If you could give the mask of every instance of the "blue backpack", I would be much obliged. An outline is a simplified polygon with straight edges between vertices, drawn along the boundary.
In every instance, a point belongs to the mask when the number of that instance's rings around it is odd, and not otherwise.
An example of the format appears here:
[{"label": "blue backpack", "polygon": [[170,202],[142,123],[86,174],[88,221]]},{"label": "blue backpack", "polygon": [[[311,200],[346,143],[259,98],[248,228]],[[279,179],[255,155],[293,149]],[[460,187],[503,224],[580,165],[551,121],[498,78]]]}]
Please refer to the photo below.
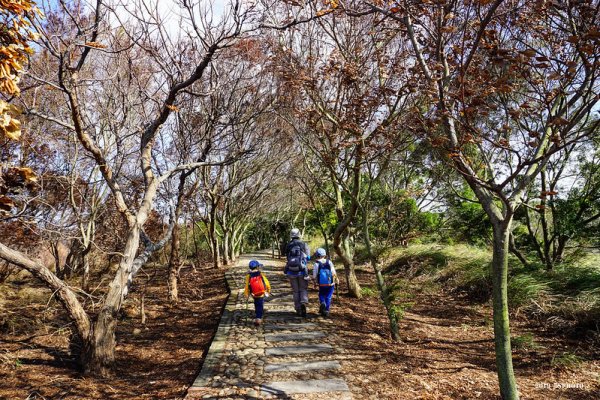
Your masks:
[{"label": "blue backpack", "polygon": [[306,256],[303,251],[303,243],[298,240],[293,240],[288,246],[287,257],[287,261],[286,266],[287,270],[292,272],[297,273],[301,271],[305,268],[306,262]]},{"label": "blue backpack", "polygon": [[317,262],[318,268],[318,280],[319,286],[333,286],[333,278],[331,269],[331,265],[329,261],[324,262],[326,263]]}]

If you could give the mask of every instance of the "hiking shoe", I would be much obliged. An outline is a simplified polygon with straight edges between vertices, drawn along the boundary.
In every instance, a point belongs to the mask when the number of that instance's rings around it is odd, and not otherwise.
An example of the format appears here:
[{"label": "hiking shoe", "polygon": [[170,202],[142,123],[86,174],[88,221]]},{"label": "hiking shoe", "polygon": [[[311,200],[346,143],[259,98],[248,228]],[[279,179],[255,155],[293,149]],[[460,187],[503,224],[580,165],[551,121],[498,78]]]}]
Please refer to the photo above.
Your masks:
[{"label": "hiking shoe", "polygon": [[261,324],[262,320],[257,318],[257,319],[254,320],[254,324],[255,326],[259,326]]},{"label": "hiking shoe", "polygon": [[296,314],[296,315],[300,316],[301,314],[301,309],[297,309],[295,310]]},{"label": "hiking shoe", "polygon": [[320,303],[319,313],[324,316],[325,315],[326,307],[325,303]]},{"label": "hiking shoe", "polygon": [[306,306],[307,305],[303,304],[301,306],[301,315],[302,317],[306,317]]},{"label": "hiking shoe", "polygon": [[329,318],[329,311],[327,310],[325,310],[323,314],[323,315],[325,318]]}]

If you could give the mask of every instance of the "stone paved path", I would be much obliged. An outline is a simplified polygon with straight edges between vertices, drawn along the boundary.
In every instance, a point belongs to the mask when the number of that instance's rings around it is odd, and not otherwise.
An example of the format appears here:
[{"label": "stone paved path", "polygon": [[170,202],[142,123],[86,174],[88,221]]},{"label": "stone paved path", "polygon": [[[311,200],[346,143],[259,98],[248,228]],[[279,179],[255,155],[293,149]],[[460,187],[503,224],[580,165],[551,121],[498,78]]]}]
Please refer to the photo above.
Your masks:
[{"label": "stone paved path", "polygon": [[[325,399],[340,400],[353,399],[349,388],[340,372],[344,352],[340,340],[335,333],[334,319],[324,319],[317,315],[318,299],[315,293],[311,291],[307,319],[295,315],[289,283],[283,274],[283,261],[271,259],[267,252],[241,257],[239,264],[228,271],[227,278],[231,293],[221,319],[219,327],[201,370],[193,385],[188,390],[186,400],[199,399]],[[258,328],[253,325],[253,305],[251,300],[247,307],[243,293],[243,284],[248,262],[252,258],[257,258],[265,265],[264,269],[272,285],[272,294],[265,306],[264,324]]]}]

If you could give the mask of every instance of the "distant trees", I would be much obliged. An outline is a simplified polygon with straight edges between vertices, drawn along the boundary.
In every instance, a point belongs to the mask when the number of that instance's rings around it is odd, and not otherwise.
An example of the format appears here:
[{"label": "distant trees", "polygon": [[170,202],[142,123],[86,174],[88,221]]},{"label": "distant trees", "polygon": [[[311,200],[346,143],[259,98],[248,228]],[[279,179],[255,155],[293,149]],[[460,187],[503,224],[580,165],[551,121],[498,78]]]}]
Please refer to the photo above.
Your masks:
[{"label": "distant trees", "polygon": [[597,138],[594,139],[569,146],[560,156],[549,161],[546,167],[540,174],[525,197],[526,208],[516,214],[516,219],[524,228],[519,231],[520,235],[515,238],[518,246],[531,254],[549,271],[565,259],[568,247],[581,248],[596,246],[599,229],[600,211],[599,193],[600,177],[600,165],[598,157]]}]

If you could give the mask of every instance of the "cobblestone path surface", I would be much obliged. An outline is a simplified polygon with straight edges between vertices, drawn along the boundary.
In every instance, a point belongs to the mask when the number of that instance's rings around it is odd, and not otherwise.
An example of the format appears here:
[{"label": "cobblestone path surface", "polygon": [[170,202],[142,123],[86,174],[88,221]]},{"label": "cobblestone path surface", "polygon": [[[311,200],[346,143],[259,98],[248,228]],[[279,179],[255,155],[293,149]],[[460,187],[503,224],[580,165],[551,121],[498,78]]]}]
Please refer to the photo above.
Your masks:
[{"label": "cobblestone path surface", "polygon": [[[188,390],[186,399],[353,399],[349,388],[340,372],[345,352],[339,337],[335,333],[335,308],[331,320],[318,316],[318,299],[315,292],[311,292],[307,318],[301,318],[295,314],[290,286],[286,277],[282,274],[284,262],[280,260],[273,260],[267,252],[242,256],[237,264],[226,273],[231,294],[223,313],[218,330],[199,374],[194,383]],[[253,326],[253,306],[252,299],[247,305],[243,293],[243,285],[248,263],[253,257],[265,265],[263,269],[272,284],[272,295],[265,304],[265,315],[262,327]]]}]

